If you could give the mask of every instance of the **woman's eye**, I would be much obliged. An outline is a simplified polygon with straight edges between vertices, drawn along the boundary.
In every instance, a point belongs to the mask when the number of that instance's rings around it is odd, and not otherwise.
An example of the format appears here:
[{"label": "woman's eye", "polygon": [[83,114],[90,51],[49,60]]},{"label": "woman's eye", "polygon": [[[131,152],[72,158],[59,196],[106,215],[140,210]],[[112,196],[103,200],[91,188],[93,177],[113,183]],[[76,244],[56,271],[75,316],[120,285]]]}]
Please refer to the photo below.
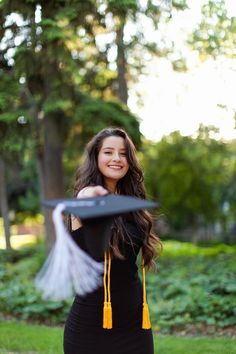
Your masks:
[{"label": "woman's eye", "polygon": [[122,153],[119,155],[123,156],[127,156],[127,154],[126,153]]},{"label": "woman's eye", "polygon": [[112,153],[109,151],[105,151],[104,154],[110,155]]}]

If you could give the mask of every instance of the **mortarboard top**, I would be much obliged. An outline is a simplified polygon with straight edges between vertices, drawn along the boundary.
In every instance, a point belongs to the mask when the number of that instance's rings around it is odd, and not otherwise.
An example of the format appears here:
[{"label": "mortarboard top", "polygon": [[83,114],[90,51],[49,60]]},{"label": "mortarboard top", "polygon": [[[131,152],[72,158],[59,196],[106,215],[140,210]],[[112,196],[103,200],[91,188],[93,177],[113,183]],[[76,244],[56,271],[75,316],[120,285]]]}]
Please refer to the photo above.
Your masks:
[{"label": "mortarboard top", "polygon": [[134,197],[120,195],[108,194],[104,196],[89,197],[85,198],[75,198],[61,199],[47,200],[43,202],[43,205],[50,208],[55,208],[59,203],[63,203],[65,206],[64,213],[71,214],[78,216],[81,220],[90,219],[94,219],[107,217],[108,218],[117,216],[131,212],[143,209],[155,208],[159,206],[157,203]]},{"label": "mortarboard top", "polygon": [[156,203],[134,197],[120,195],[108,194],[104,196],[100,196],[83,198],[57,199],[44,201],[43,204],[48,207],[54,208],[61,203],[65,206],[63,213],[72,214],[79,217],[82,221],[83,227],[83,231],[85,243],[90,255],[97,260],[103,259],[104,251],[108,248],[111,235],[111,228],[114,217],[127,213],[143,209],[158,207]]}]

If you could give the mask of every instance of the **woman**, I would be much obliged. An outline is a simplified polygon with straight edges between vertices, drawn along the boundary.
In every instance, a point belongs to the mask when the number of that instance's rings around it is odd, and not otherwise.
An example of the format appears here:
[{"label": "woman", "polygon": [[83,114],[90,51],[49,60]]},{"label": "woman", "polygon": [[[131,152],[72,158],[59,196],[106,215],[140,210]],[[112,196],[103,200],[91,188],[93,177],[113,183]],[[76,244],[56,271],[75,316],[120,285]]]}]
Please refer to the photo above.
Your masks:
[{"label": "woman", "polygon": [[[156,254],[157,245],[161,245],[160,240],[151,231],[152,224],[150,216],[147,211],[138,211],[113,219],[112,232],[109,248],[104,257],[104,286],[84,297],[76,296],[66,322],[64,334],[64,354],[154,354],[152,332],[148,319],[146,296],[145,283],[141,283],[138,274],[138,268],[136,264],[137,255],[142,249],[143,270],[145,266],[150,267],[154,266],[154,258]],[[106,128],[97,134],[87,145],[84,161],[76,173],[75,194],[78,198],[90,197],[114,193],[132,196],[145,199],[145,192],[143,182],[143,174],[138,163],[134,145],[125,131],[119,128]],[[72,237],[80,246],[86,250],[83,234],[83,227],[80,221],[72,216],[70,224]]]}]

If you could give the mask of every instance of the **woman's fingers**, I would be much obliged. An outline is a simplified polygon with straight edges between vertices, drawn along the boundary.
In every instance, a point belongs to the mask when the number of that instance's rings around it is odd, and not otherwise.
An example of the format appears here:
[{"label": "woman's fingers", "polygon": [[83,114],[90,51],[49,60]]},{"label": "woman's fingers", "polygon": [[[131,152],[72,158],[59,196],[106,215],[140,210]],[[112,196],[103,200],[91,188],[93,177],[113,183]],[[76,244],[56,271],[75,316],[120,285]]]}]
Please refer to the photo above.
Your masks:
[{"label": "woman's fingers", "polygon": [[108,189],[107,191],[104,187],[100,186],[95,186],[93,192],[95,193],[94,196],[100,196],[108,194]]},{"label": "woman's fingers", "polygon": [[97,185],[99,186],[91,186],[83,188],[78,194],[77,197],[80,198],[91,197],[100,196],[108,194],[108,189],[107,191],[104,187]]}]

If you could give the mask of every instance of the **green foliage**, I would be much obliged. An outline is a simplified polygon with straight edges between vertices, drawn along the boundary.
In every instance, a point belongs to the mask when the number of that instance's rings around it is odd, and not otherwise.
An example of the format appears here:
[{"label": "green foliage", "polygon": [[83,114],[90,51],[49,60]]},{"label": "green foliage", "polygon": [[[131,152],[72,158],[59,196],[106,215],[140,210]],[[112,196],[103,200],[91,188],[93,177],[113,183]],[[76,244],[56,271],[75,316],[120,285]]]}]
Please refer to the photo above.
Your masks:
[{"label": "green foliage", "polygon": [[24,140],[28,131],[25,126],[19,124],[18,118],[23,115],[24,115],[24,111],[18,107],[20,91],[15,77],[9,69],[6,73],[0,68],[0,139],[1,141],[0,152],[5,159],[16,156],[22,149],[24,145]]},{"label": "green foliage", "polygon": [[167,332],[193,324],[196,326],[202,324],[209,326],[223,327],[236,325],[236,278],[234,270],[236,265],[236,259],[235,257],[236,249],[222,245],[204,249],[188,244],[168,243],[164,244],[164,251],[158,265],[158,274],[149,274],[148,279],[148,284],[149,302],[154,323],[158,327],[162,330]]},{"label": "green foliage", "polygon": [[164,258],[182,257],[197,256],[217,256],[221,254],[235,254],[236,252],[236,246],[231,246],[223,244],[217,244],[213,246],[203,247],[204,246],[199,246],[189,242],[167,241],[165,244],[164,251],[164,255],[163,253]]},{"label": "green foliage", "polygon": [[37,272],[40,268],[43,262],[45,252],[41,246],[35,254],[35,249],[29,250],[7,252],[1,251],[0,276],[0,312],[23,319],[32,319],[36,321],[44,322],[50,324],[57,323],[63,323],[69,310],[69,302],[65,302],[43,301],[39,293],[35,289],[33,280]]},{"label": "green foliage", "polygon": [[112,13],[118,16],[124,17],[126,16],[128,12],[136,13],[138,10],[138,1],[136,0],[109,0],[108,3],[108,10],[112,11]]},{"label": "green foliage", "polygon": [[187,0],[173,0],[172,3],[173,7],[179,10],[184,10],[188,8]]},{"label": "green foliage", "polygon": [[[161,211],[165,216],[171,226],[175,229],[182,229],[189,226],[196,227],[208,225],[218,221],[220,222],[223,217],[223,206],[227,193],[232,175],[229,168],[231,157],[231,153],[228,146],[223,141],[217,141],[211,138],[211,128],[200,127],[197,138],[187,137],[181,136],[179,132],[175,132],[164,138],[159,142],[155,144],[147,144],[142,155],[143,159],[142,163],[144,167],[146,184],[149,193],[152,197],[160,202],[161,207]],[[233,205],[233,200],[231,201],[227,198],[231,206]]]},{"label": "green foliage", "polygon": [[[236,287],[235,268],[236,264],[235,257],[236,251],[235,247],[222,245],[206,248],[198,247],[188,243],[165,242],[163,254],[158,264],[158,273],[147,273],[147,291],[152,321],[154,329],[159,329],[164,333],[185,328],[189,325],[200,325],[209,326],[214,325],[217,329],[236,325]],[[3,316],[11,316],[23,319],[53,324],[59,324],[64,323],[70,306],[71,301],[61,302],[43,301],[34,289],[33,280],[44,259],[44,251],[41,245],[36,249],[30,249],[8,252],[1,251],[0,274],[0,311]]]},{"label": "green foliage", "polygon": [[[34,215],[39,212],[39,190],[38,177],[36,165],[36,162],[34,158],[34,153],[32,144],[30,143],[28,139],[25,139],[22,146],[20,151],[18,151],[19,155],[12,161],[8,161],[7,175],[8,185],[8,193],[9,209],[15,211],[14,216],[11,220],[11,222],[23,222],[22,218],[24,219],[28,215]],[[18,216],[21,212],[25,213],[19,218]],[[13,156],[11,151],[10,156]]]},{"label": "green foliage", "polygon": [[78,108],[75,113],[75,118],[83,126],[81,134],[82,142],[83,144],[87,141],[95,134],[100,130],[108,126],[118,126],[124,128],[130,135],[137,147],[140,147],[141,142],[140,139],[140,134],[138,128],[139,124],[134,115],[130,112],[128,110],[126,106],[121,104],[117,101],[109,102],[104,102],[100,99],[96,99],[87,98],[83,102]]},{"label": "green foliage", "polygon": [[202,19],[197,28],[192,34],[189,41],[190,45],[199,52],[201,59],[204,60],[211,56],[214,58],[216,58],[221,55],[232,58],[235,56],[234,50],[236,43],[236,26],[235,17],[231,17],[227,12],[224,0],[220,0],[214,1],[210,0],[204,4],[202,8]]}]

